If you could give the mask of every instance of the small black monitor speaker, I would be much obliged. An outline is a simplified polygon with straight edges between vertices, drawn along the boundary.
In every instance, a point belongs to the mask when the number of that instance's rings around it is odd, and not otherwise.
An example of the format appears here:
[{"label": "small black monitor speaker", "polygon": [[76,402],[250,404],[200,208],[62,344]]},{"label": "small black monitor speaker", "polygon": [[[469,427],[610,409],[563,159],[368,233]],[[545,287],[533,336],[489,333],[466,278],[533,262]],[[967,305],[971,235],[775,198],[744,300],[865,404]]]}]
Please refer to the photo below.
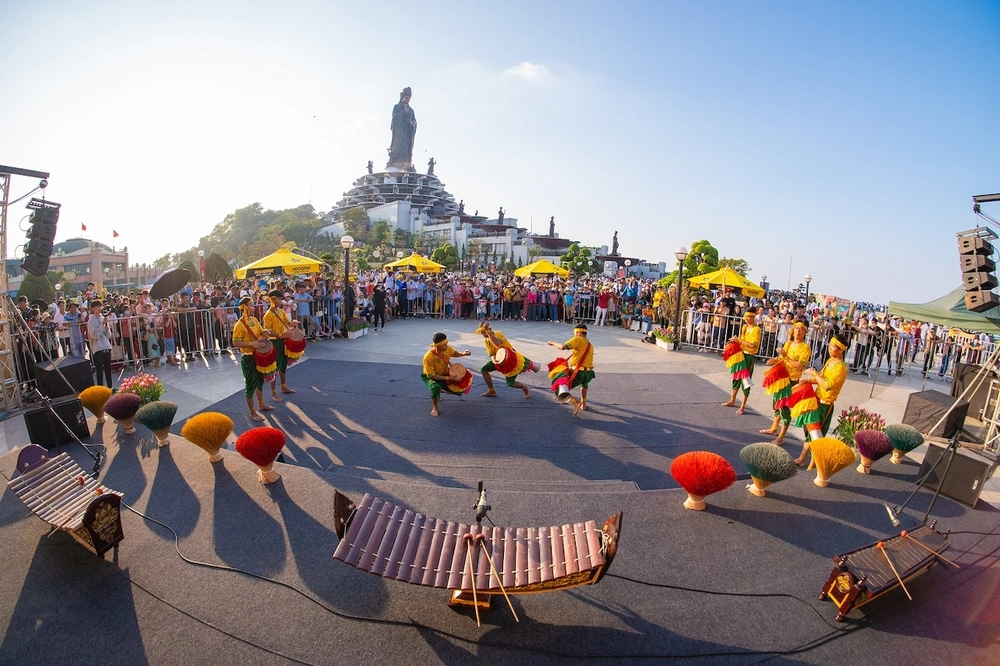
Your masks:
[{"label": "small black monitor speaker", "polygon": [[993,471],[994,462],[958,448],[945,477],[944,473],[950,456],[945,446],[930,442],[917,478],[923,478],[933,465],[935,470],[928,475],[925,488],[932,491],[941,486],[941,494],[974,508],[985,483]]},{"label": "small black monitor speaker", "polygon": [[79,399],[73,397],[53,400],[51,404],[57,415],[52,414],[47,406],[43,405],[30,408],[24,413],[25,422],[30,442],[42,446],[47,449],[72,441],[75,436],[80,439],[91,437],[86,417]]},{"label": "small black monitor speaker", "polygon": [[[49,398],[55,398],[77,394],[84,389],[94,385],[91,363],[86,359],[73,356],[66,356],[36,364],[36,382],[40,391]],[[65,378],[60,376],[60,371]]]}]

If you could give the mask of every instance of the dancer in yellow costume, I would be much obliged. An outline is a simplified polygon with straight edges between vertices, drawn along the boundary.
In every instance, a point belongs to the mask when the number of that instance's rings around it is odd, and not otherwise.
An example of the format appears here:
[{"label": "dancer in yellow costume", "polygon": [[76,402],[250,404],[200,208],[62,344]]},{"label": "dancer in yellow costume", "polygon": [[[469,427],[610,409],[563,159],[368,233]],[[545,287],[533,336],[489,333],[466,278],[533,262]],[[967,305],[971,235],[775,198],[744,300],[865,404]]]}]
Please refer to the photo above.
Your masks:
[{"label": "dancer in yellow costume", "polygon": [[448,344],[447,336],[442,331],[434,334],[431,347],[425,354],[423,358],[421,378],[428,387],[431,393],[432,403],[431,416],[439,416],[438,404],[442,390],[461,395],[461,390],[448,385],[449,375],[450,358],[472,355],[470,349],[463,352],[457,351]]},{"label": "dancer in yellow costume", "polygon": [[804,412],[796,417],[796,425],[804,427],[805,439],[801,455],[795,460],[798,465],[804,465],[809,449],[809,442],[827,435],[834,411],[834,404],[847,378],[847,366],[843,359],[847,346],[847,341],[840,333],[832,337],[829,344],[830,357],[818,373],[811,369],[803,373],[798,382],[816,384],[816,407]]},{"label": "dancer in yellow costume", "polygon": [[757,309],[752,307],[747,309],[743,317],[744,322],[739,335],[732,338],[729,343],[739,343],[743,358],[742,362],[733,365],[729,364],[733,372],[732,392],[729,401],[721,404],[728,407],[735,406],[737,393],[742,389],[743,395],[742,400],[736,415],[744,415],[752,384],[751,379],[753,375],[755,356],[759,350],[761,339],[761,329],[756,323]]},{"label": "dancer in yellow costume", "polygon": [[581,386],[581,399],[570,396],[574,407],[574,416],[586,408],[587,395],[590,382],[596,377],[594,370],[594,348],[592,344],[587,338],[587,325],[579,324],[574,327],[574,337],[562,344],[549,340],[547,344],[562,350],[572,350],[569,365],[572,369],[573,376],[571,387]]},{"label": "dancer in yellow costume", "polygon": [[514,353],[516,360],[512,370],[505,374],[505,380],[508,387],[519,388],[524,392],[525,399],[530,396],[529,388],[516,380],[518,375],[529,370],[537,373],[541,366],[528,359],[514,349],[502,332],[493,330],[488,322],[483,322],[475,331],[483,336],[485,348],[491,360],[482,366],[481,371],[483,378],[488,390],[481,395],[485,397],[497,397],[490,373],[497,370],[492,358],[501,347],[505,348]]},{"label": "dancer in yellow costume", "polygon": [[292,320],[281,306],[283,294],[280,290],[273,290],[268,293],[270,305],[263,318],[263,326],[267,331],[277,354],[277,375],[270,383],[272,398],[274,402],[282,402],[277,392],[276,382],[279,377],[281,393],[288,394],[296,392],[287,386],[286,379],[286,373],[290,358],[285,346],[285,340],[281,336],[289,329],[298,326],[298,322]]},{"label": "dancer in yellow costume", "polygon": [[[258,411],[270,411],[275,408],[265,403],[262,390],[263,386],[263,376],[256,366],[254,355],[255,343],[268,337],[266,332],[257,319],[251,315],[253,304],[251,298],[245,297],[239,301],[238,306],[241,316],[234,326],[232,337],[232,344],[242,352],[241,367],[245,382],[245,396],[251,418],[255,421],[264,421],[263,417]],[[255,395],[259,405],[258,409],[254,409],[254,399]]]},{"label": "dancer in yellow costume", "polygon": [[805,341],[807,330],[806,323],[797,320],[793,325],[790,338],[779,351],[777,356],[766,363],[770,366],[783,364],[788,376],[787,383],[773,393],[774,420],[770,429],[759,430],[760,434],[777,435],[772,444],[780,446],[787,432],[791,419],[791,413],[787,403],[792,390],[792,385],[798,381],[808,364],[811,353],[811,347]]}]

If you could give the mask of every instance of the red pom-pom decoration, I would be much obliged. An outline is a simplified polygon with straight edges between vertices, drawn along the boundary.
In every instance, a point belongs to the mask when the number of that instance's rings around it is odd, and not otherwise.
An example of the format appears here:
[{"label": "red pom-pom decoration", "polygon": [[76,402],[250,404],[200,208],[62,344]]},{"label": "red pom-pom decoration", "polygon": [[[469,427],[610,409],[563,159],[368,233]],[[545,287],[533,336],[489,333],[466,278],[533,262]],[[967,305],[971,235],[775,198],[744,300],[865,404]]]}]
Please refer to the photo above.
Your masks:
[{"label": "red pom-pom decoration", "polygon": [[731,464],[720,455],[706,451],[693,451],[678,456],[671,465],[670,473],[680,486],[690,495],[684,504],[686,508],[700,510],[706,506],[702,500],[706,496],[724,490],[735,482],[736,474]]}]

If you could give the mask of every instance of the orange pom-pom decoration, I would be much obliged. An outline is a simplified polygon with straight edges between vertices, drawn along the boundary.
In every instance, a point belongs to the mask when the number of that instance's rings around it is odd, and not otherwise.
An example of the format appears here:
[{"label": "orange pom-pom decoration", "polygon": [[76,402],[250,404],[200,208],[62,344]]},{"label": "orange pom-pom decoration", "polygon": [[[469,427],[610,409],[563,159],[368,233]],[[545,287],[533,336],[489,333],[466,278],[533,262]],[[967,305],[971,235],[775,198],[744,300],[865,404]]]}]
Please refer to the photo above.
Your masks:
[{"label": "orange pom-pom decoration", "polygon": [[692,451],[679,456],[671,463],[670,472],[675,481],[688,493],[688,498],[684,503],[685,508],[702,511],[705,507],[704,497],[727,488],[735,482],[736,474],[731,464],[720,455],[706,451]]},{"label": "orange pom-pom decoration", "polygon": [[269,427],[258,427],[245,432],[238,437],[235,444],[236,450],[246,458],[259,467],[258,478],[263,484],[271,483],[280,478],[280,474],[273,470],[273,462],[285,445],[286,437],[283,431]]}]

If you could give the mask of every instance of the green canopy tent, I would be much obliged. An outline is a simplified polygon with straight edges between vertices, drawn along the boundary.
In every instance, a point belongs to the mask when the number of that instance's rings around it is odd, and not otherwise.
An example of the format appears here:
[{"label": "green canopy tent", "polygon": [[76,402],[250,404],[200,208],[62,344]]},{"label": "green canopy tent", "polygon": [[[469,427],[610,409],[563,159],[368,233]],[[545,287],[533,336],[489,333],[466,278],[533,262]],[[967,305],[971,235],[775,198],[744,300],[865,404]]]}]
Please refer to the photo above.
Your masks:
[{"label": "green canopy tent", "polygon": [[965,307],[964,296],[964,288],[960,286],[948,294],[930,302],[921,304],[909,304],[890,301],[888,315],[925,322],[929,322],[955,328],[965,329],[992,334],[1000,334],[1000,308],[996,307],[982,313],[971,312]]}]

